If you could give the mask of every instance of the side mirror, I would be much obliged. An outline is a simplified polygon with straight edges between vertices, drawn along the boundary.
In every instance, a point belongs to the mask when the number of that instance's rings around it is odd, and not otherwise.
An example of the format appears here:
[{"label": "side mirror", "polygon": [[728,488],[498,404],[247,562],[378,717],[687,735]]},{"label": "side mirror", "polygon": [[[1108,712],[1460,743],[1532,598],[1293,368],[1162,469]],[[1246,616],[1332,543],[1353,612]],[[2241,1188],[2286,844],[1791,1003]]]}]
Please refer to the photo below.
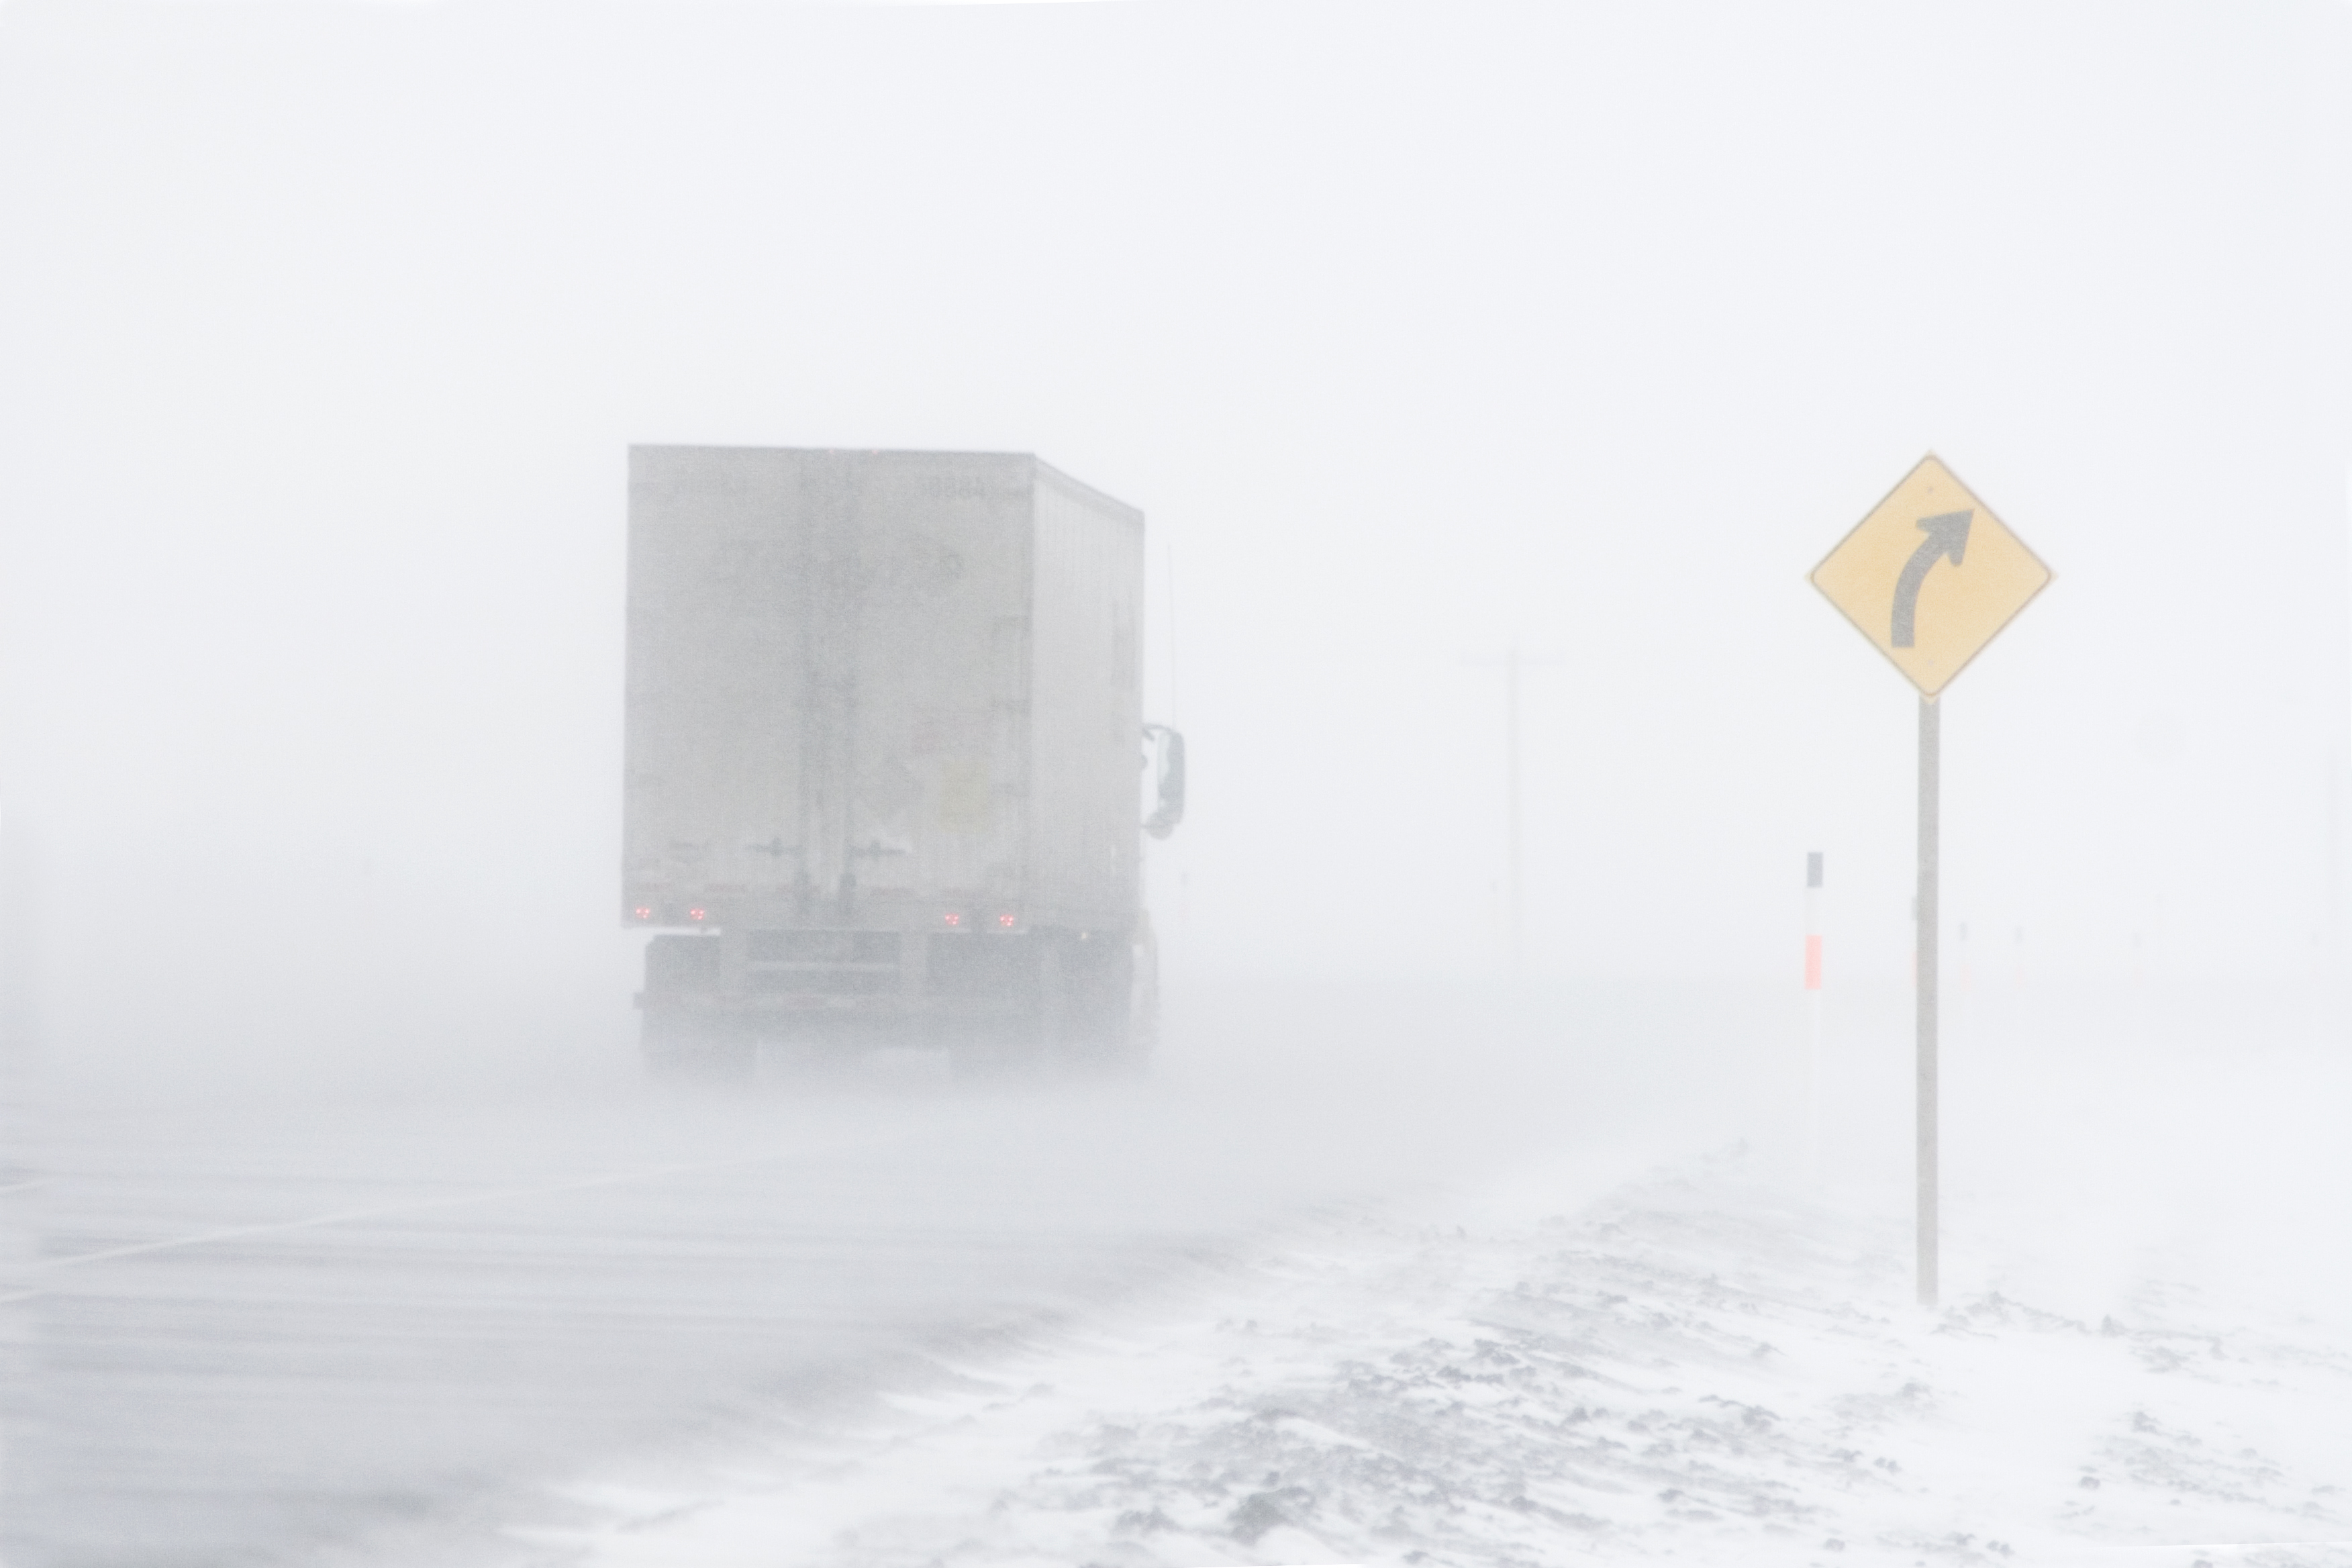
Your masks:
[{"label": "side mirror", "polygon": [[1165,839],[1182,820],[1185,804],[1185,751],[1182,734],[1164,726],[1149,724],[1143,727],[1143,738],[1153,745],[1152,763],[1156,773],[1156,807],[1142,825],[1143,830],[1155,838]]}]

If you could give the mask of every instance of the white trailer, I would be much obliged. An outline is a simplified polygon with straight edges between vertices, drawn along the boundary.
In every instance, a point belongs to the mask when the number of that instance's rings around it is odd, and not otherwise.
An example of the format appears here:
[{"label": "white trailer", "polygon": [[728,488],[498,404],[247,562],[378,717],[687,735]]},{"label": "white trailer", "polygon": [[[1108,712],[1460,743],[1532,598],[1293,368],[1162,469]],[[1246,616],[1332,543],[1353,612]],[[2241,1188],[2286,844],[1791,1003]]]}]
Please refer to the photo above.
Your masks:
[{"label": "white trailer", "polygon": [[[647,1055],[658,1064],[747,1067],[762,1041],[835,1048],[888,1042],[944,1046],[969,1063],[1037,1051],[1121,1060],[1148,1046],[1153,999],[1151,935],[1139,899],[1143,517],[1027,455],[639,446],[631,451],[622,916],[627,926],[655,929],[640,999]],[[1154,725],[1162,793],[1149,828],[1161,834],[1182,811],[1182,742]]]}]

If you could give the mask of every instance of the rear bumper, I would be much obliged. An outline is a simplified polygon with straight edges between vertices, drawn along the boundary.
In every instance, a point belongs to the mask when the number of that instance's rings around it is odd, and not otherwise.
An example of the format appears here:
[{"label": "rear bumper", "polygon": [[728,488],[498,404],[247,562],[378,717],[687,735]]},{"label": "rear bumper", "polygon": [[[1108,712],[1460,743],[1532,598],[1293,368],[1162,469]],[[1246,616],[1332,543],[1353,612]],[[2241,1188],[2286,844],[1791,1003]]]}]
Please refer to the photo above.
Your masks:
[{"label": "rear bumper", "polygon": [[778,993],[733,995],[669,992],[655,993],[638,992],[633,1001],[639,1010],[670,1012],[707,1016],[789,1017],[812,1016],[882,1020],[939,1019],[947,1020],[995,1018],[1015,1016],[1024,1010],[1020,999],[996,996],[960,996],[850,995],[818,993]]}]

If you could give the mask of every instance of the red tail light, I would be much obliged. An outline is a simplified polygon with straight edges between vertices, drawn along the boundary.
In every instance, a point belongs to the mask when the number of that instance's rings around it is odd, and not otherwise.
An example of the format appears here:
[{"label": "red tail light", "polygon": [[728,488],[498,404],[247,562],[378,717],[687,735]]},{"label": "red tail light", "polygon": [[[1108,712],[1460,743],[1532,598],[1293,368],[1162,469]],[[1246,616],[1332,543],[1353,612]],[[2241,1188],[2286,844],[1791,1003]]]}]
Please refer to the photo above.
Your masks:
[{"label": "red tail light", "polygon": [[690,908],[688,912],[689,920],[699,922],[706,919],[706,910],[700,907]]},{"label": "red tail light", "polygon": [[1017,917],[1011,912],[1000,913],[997,917],[997,923],[1002,927],[1008,928],[1012,927],[1017,923]]},{"label": "red tail light", "polygon": [[944,915],[944,923],[950,927],[959,927],[962,922],[962,918],[960,913],[950,912]]}]

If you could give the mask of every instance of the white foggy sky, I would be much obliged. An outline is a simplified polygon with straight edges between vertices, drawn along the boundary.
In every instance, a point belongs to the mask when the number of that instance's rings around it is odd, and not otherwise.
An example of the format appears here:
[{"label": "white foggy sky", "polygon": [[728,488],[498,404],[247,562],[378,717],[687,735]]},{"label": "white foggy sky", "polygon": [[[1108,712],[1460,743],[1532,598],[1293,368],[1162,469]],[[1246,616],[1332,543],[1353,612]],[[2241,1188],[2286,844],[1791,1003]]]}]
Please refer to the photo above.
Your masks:
[{"label": "white foggy sky", "polygon": [[[2154,969],[2302,977],[2324,962],[2352,780],[2347,603],[2352,16],[2343,5],[1884,5],[129,6],[12,2],[0,14],[0,475],[6,788],[46,828],[49,947],[66,968],[130,942],[195,1006],[235,1002],[276,962],[389,999],[427,973],[525,1014],[539,993],[626,996],[627,951],[607,921],[616,869],[624,447],[659,440],[1028,450],[1147,510],[1155,572],[1176,549],[1181,721],[1193,741],[1193,817],[1152,868],[1172,959],[1197,973],[1482,973],[1495,962],[1503,779],[1498,653],[1510,635],[1549,665],[1528,672],[1529,964],[1567,975],[1776,975],[1794,969],[1803,851],[1830,851],[1837,954],[1891,978],[1906,953],[1913,705],[1906,687],[1807,586],[1803,574],[1924,450],[1937,450],[2059,574],[1947,699],[1947,914],[2058,971],[2118,971],[2137,931]],[[1165,619],[1153,628],[1153,709],[1166,705]]]}]

